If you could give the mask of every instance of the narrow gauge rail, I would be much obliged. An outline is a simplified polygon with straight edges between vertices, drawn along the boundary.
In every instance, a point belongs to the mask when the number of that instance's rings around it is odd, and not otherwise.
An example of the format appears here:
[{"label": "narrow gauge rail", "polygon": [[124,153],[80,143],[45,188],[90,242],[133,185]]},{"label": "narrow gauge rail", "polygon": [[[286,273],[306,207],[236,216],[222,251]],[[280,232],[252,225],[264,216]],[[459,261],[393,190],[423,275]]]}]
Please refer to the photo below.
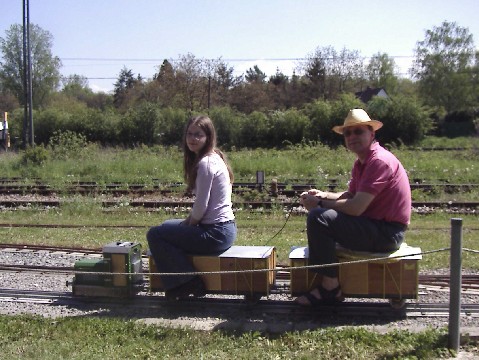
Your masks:
[{"label": "narrow gauge rail", "polygon": [[75,253],[87,255],[90,254],[101,254],[101,248],[85,248],[58,246],[52,246],[25,244],[14,244],[0,243],[0,251],[10,250],[15,251],[34,251],[38,252],[42,251],[51,252]]},{"label": "narrow gauge rail", "polygon": [[[76,306],[81,307],[89,304],[121,310],[128,310],[127,308],[141,309],[141,313],[156,308],[167,308],[170,316],[175,310],[179,315],[186,316],[190,313],[197,317],[207,313],[211,316],[212,311],[217,316],[243,312],[249,317],[257,317],[294,316],[295,320],[308,319],[312,314],[327,317],[337,317],[349,319],[354,318],[396,319],[411,318],[430,318],[447,317],[449,312],[449,303],[432,303],[410,302],[400,309],[394,309],[389,304],[375,300],[367,302],[353,301],[347,301],[334,305],[311,308],[300,308],[291,300],[282,300],[262,299],[253,303],[245,302],[244,299],[220,296],[188,299],[175,302],[169,302],[162,296],[151,296],[143,294],[138,294],[129,298],[81,297],[74,296],[71,292],[7,289],[0,289],[0,302],[43,304],[53,306]],[[479,304],[461,304],[461,315],[471,317],[479,317]]]},{"label": "narrow gauge rail", "polygon": [[[43,252],[60,253],[83,256],[92,255],[101,256],[102,249],[98,248],[89,248],[50,246],[23,244],[12,244],[0,243],[0,251],[17,252]],[[0,271],[29,272],[47,272],[69,274],[74,274],[75,270],[73,266],[67,267],[27,265],[12,265],[0,264]],[[419,274],[419,285],[426,289],[429,286],[449,288],[450,280],[449,275],[439,275]],[[277,274],[276,276],[279,282],[275,290],[276,292],[280,291],[284,291],[288,289],[289,275],[289,271],[285,271],[289,266],[278,264],[276,267]],[[462,286],[463,290],[477,292],[479,295],[479,274],[462,274]],[[142,255],[143,259],[147,259],[147,255]]]},{"label": "narrow gauge rail", "polygon": [[[136,284],[136,295],[126,298],[108,298],[92,296],[84,297],[74,296],[72,292],[12,289],[6,288],[0,289],[0,302],[42,304],[52,306],[66,306],[83,308],[86,304],[104,307],[120,312],[125,310],[144,311],[148,309],[166,309],[170,315],[175,312],[183,316],[203,314],[211,316],[215,313],[231,317],[241,315],[261,319],[283,317],[291,319],[293,315],[295,321],[308,320],[311,315],[342,322],[353,319],[389,319],[394,320],[406,318],[443,318],[448,316],[448,303],[433,303],[411,302],[397,310],[379,299],[369,299],[372,301],[350,301],[335,305],[311,309],[300,308],[292,302],[290,297],[282,296],[290,293],[289,273],[284,266],[277,266],[277,281],[269,295],[254,302],[245,302],[242,298],[219,295],[209,295],[205,298],[191,299],[168,304],[163,296],[149,296],[149,277],[145,276],[142,282]],[[13,252],[46,252],[67,254],[82,256],[94,254],[101,256],[101,250],[69,247],[0,244],[0,251]],[[74,266],[64,266],[12,265],[0,264],[0,272],[8,272],[18,276],[26,272],[57,277],[73,275],[75,270]],[[419,275],[422,292],[435,291],[433,286],[448,287],[448,275]],[[464,293],[479,295],[479,274],[467,275],[462,276]],[[479,304],[462,304],[461,311],[462,316],[479,318]]]},{"label": "narrow gauge rail", "polygon": [[[73,266],[67,267],[59,267],[31,265],[12,265],[0,264],[0,271],[19,272],[32,272],[58,274],[72,275],[76,272]],[[450,283],[449,276],[443,275],[429,275],[419,274],[419,285],[424,288],[430,286],[448,288]],[[479,295],[479,274],[462,274],[462,289],[466,291],[471,291]],[[283,292],[288,290],[289,274],[287,271],[281,271],[287,266],[283,265],[277,265],[278,280],[283,282],[274,289],[273,293]],[[96,254],[94,251],[88,254]],[[149,275],[145,271],[144,275]],[[77,254],[81,254],[80,250]]]}]

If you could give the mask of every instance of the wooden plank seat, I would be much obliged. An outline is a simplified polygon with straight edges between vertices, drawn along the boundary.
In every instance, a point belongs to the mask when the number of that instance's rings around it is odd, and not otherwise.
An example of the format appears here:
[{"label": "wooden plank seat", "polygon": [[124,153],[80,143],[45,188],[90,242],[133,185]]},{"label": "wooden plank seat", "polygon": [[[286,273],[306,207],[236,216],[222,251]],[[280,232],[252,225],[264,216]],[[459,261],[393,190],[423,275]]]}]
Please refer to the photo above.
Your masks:
[{"label": "wooden plank seat", "polygon": [[[348,297],[366,297],[396,299],[416,299],[418,294],[418,262],[422,257],[420,248],[408,246],[404,242],[397,251],[386,253],[373,253],[354,251],[338,246],[336,252],[339,263],[339,279],[343,294]],[[309,291],[319,284],[321,280],[320,275],[315,273],[308,269],[291,269],[291,295],[298,295]],[[309,252],[307,247],[297,247],[292,249],[289,256],[291,267],[299,267],[308,265]],[[362,260],[370,260],[365,262]]]},{"label": "wooden plank seat", "polygon": [[[274,270],[276,266],[276,259],[275,248],[271,246],[233,246],[222,253],[214,255],[195,255],[193,254],[189,256],[197,272],[222,272],[220,273],[202,274],[201,276],[205,284],[207,291],[213,293],[222,293],[238,295],[269,295],[271,288],[275,282],[275,271],[241,272],[227,273],[233,271],[238,271],[268,269]],[[153,275],[158,272],[155,263],[149,251],[150,291],[163,291],[160,275]]]}]

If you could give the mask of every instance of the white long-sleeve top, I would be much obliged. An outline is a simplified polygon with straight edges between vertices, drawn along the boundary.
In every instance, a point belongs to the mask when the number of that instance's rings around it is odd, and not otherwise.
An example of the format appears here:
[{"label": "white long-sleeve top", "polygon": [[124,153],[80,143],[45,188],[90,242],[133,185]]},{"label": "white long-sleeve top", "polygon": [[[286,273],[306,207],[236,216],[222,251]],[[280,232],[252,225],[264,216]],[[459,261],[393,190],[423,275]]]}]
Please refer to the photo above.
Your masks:
[{"label": "white long-sleeve top", "polygon": [[234,216],[232,209],[232,203],[231,198],[232,190],[232,186],[226,164],[218,154],[214,153],[202,158],[198,164],[194,193],[196,196],[193,206],[191,216],[203,224],[213,224],[233,220]]}]

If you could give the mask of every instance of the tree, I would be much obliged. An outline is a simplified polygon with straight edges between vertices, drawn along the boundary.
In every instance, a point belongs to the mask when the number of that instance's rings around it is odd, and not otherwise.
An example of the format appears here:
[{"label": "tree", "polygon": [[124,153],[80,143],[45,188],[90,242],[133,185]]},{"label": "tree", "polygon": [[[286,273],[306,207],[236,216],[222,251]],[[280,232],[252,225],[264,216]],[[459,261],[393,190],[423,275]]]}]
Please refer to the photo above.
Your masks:
[{"label": "tree", "polygon": [[252,83],[265,83],[267,77],[265,73],[261,71],[259,67],[255,64],[253,68],[249,68],[246,72],[245,78],[247,82]]},{"label": "tree", "polygon": [[360,56],[358,51],[354,50],[348,50],[344,48],[338,53],[332,46],[317,48],[313,54],[309,55],[304,65],[297,70],[303,72],[307,80],[306,87],[307,100],[310,101],[317,99],[337,99],[340,94],[348,91],[353,92],[357,91],[358,85],[363,79],[363,60]]},{"label": "tree", "polygon": [[448,112],[465,110],[474,104],[473,78],[471,74],[474,60],[475,48],[472,35],[467,28],[460,27],[454,22],[444,21],[441,26],[426,31],[425,39],[416,44],[415,57],[411,71],[412,75],[419,80],[419,92],[426,104],[435,107],[443,107]]},{"label": "tree", "polygon": [[158,73],[154,75],[154,80],[161,82],[168,81],[173,81],[174,77],[174,71],[173,67],[170,62],[166,59],[161,63],[163,64],[159,66],[159,71]]},{"label": "tree", "polygon": [[[475,62],[472,73],[473,89],[473,93],[475,94],[474,103],[477,105],[479,102],[479,51],[476,51],[475,56]],[[479,121],[477,125],[479,131]]]},{"label": "tree", "polygon": [[274,104],[274,110],[290,108],[292,104],[290,99],[289,92],[289,78],[284,74],[277,68],[276,73],[270,77],[268,84],[268,92]]},{"label": "tree", "polygon": [[366,68],[366,76],[369,83],[371,87],[380,88],[384,88],[390,94],[396,94],[398,87],[398,77],[396,76],[397,68],[394,59],[390,57],[385,53],[379,53],[379,52],[371,57],[370,61]]},{"label": "tree", "polygon": [[136,81],[133,74],[132,70],[125,67],[123,67],[114,86],[113,102],[116,107],[121,107],[127,103],[129,90],[133,88]]},{"label": "tree", "polygon": [[226,104],[228,99],[228,93],[231,87],[239,81],[231,75],[233,74],[233,68],[228,68],[226,64],[219,59],[202,59],[196,58],[193,54],[189,53],[185,55],[180,55],[178,59],[170,61],[164,60],[152,82],[148,83],[146,87],[148,93],[146,97],[149,101],[158,102],[164,106],[169,106],[183,109],[189,112],[202,111],[207,108],[210,102],[218,104]]},{"label": "tree", "polygon": [[264,111],[273,107],[268,91],[266,80],[266,74],[256,65],[252,68],[250,68],[246,71],[245,80],[236,86],[231,92],[232,96],[230,102],[231,106],[237,110],[246,114],[249,114],[253,111]]},{"label": "tree", "polygon": [[169,61],[165,59],[162,64],[158,66],[159,71],[153,77],[153,81],[148,82],[145,89],[146,95],[146,101],[155,102],[161,105],[166,107],[173,106],[174,100],[177,94],[177,88],[175,78],[175,71],[172,65]]},{"label": "tree", "polygon": [[297,69],[302,72],[307,80],[306,87],[306,91],[305,95],[307,96],[306,101],[311,101],[317,99],[327,99],[326,88],[327,78],[331,73],[331,66],[330,62],[335,52],[334,48],[330,47],[317,48],[313,54],[309,55],[305,65],[301,68]]},{"label": "tree", "polygon": [[359,84],[363,79],[364,72],[363,67],[363,59],[360,55],[359,51],[355,50],[350,50],[343,48],[333,59],[332,79],[336,84],[336,94],[332,89],[331,93],[333,98],[337,98],[339,94],[346,92],[355,92]]},{"label": "tree", "polygon": [[62,77],[61,81],[63,86],[63,91],[67,91],[67,92],[73,89],[75,90],[78,89],[85,89],[85,90],[89,88],[88,81],[88,80],[85,76],[76,74],[73,74],[66,77]]},{"label": "tree", "polygon": [[217,106],[224,106],[228,105],[230,96],[230,92],[234,87],[239,85],[242,81],[242,77],[238,76],[234,76],[234,67],[228,67],[227,64],[220,60],[215,64],[214,73],[210,79],[209,91],[211,96],[211,103]]},{"label": "tree", "polygon": [[180,57],[175,68],[176,80],[179,92],[182,96],[181,100],[182,102],[181,106],[188,111],[193,111],[199,109],[203,109],[207,108],[208,82],[208,77],[211,75],[210,70],[210,65],[208,61],[196,58],[193,54],[189,53]]},{"label": "tree", "polygon": [[[50,94],[57,90],[60,80],[60,72],[61,62],[59,58],[54,56],[51,51],[53,37],[49,32],[34,24],[30,24],[30,38],[32,73],[32,83],[33,105],[36,108],[44,106]],[[4,88],[14,94],[21,104],[25,104],[24,93],[24,82],[23,53],[23,27],[18,24],[14,24],[6,32],[5,38],[0,38],[0,48],[4,59],[0,63],[0,79]]]},{"label": "tree", "polygon": [[113,99],[111,95],[101,92],[96,93],[92,91],[88,84],[88,80],[84,75],[73,74],[66,77],[62,77],[62,83],[63,87],[61,91],[55,95],[51,102],[52,103],[58,102],[59,98],[63,97],[81,102],[91,108],[95,108],[101,110],[111,107]]},{"label": "tree", "polygon": [[86,97],[90,96],[93,92],[88,85],[88,80],[85,76],[74,74],[67,77],[62,77],[62,82],[63,86],[62,93],[68,96],[76,98],[84,102]]},{"label": "tree", "polygon": [[1,111],[9,112],[19,107],[20,105],[16,97],[8,91],[3,91],[0,85],[0,107]]}]

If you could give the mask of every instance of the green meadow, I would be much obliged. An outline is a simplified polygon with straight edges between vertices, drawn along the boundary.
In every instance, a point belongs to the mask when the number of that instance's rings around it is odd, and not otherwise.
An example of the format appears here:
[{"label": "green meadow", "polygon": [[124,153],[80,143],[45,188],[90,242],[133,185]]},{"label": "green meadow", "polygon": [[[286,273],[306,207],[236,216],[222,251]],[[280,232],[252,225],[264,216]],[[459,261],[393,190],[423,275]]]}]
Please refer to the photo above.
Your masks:
[{"label": "green meadow", "polygon": [[[255,333],[201,332],[138,324],[132,319],[106,318],[80,318],[48,319],[30,316],[0,316],[1,358],[64,359],[104,358],[179,359],[292,359],[431,359],[446,358],[456,355],[447,348],[447,329],[429,329],[415,334],[403,329],[381,334],[352,326],[345,328],[319,328],[313,331],[286,333],[278,335]],[[79,181],[94,181],[101,185],[116,182],[164,187],[182,182],[181,153],[176,147],[141,147],[134,149],[104,149],[91,144],[83,148],[63,151],[41,148],[30,152],[4,153],[0,155],[1,178],[22,178],[25,183],[39,181],[58,189],[58,196],[66,201],[58,208],[38,208],[33,205],[14,210],[0,209],[0,234],[2,243],[31,244],[101,248],[104,244],[118,240],[138,242],[146,249],[145,233],[149,227],[171,217],[186,217],[186,209],[147,209],[128,206],[127,196],[120,206],[104,208],[101,203],[106,195],[96,194],[89,196],[70,195],[62,190]],[[257,170],[265,171],[266,184],[275,179],[289,188],[294,184],[315,184],[319,189],[335,182],[339,191],[345,189],[354,157],[342,148],[331,149],[319,144],[303,144],[280,150],[266,149],[234,149],[227,152],[238,182],[255,182]],[[466,138],[458,144],[449,142],[450,150],[431,151],[431,148],[448,146],[447,140],[427,139],[422,147],[400,147],[391,149],[403,163],[412,181],[438,185],[427,190],[413,190],[413,200],[448,201],[479,201],[478,189],[473,187],[461,192],[447,191],[441,184],[475,184],[479,178],[479,151],[476,138]],[[238,205],[246,198],[276,201],[267,194],[255,190],[234,197],[239,236],[236,245],[269,245],[277,247],[278,263],[287,265],[291,246],[306,245],[305,213],[290,212],[290,207],[277,203],[270,209],[249,209]],[[443,208],[431,214],[414,213],[407,234],[407,243],[432,253],[423,255],[419,271],[449,268],[450,218],[463,218],[463,248],[479,250],[479,217],[475,214],[452,214]],[[478,271],[477,253],[465,251],[463,255],[463,268]],[[477,351],[477,343],[471,340],[462,347],[471,352]],[[44,227],[40,225],[63,225],[59,227]],[[180,185],[177,190],[180,197],[182,189]]]}]

